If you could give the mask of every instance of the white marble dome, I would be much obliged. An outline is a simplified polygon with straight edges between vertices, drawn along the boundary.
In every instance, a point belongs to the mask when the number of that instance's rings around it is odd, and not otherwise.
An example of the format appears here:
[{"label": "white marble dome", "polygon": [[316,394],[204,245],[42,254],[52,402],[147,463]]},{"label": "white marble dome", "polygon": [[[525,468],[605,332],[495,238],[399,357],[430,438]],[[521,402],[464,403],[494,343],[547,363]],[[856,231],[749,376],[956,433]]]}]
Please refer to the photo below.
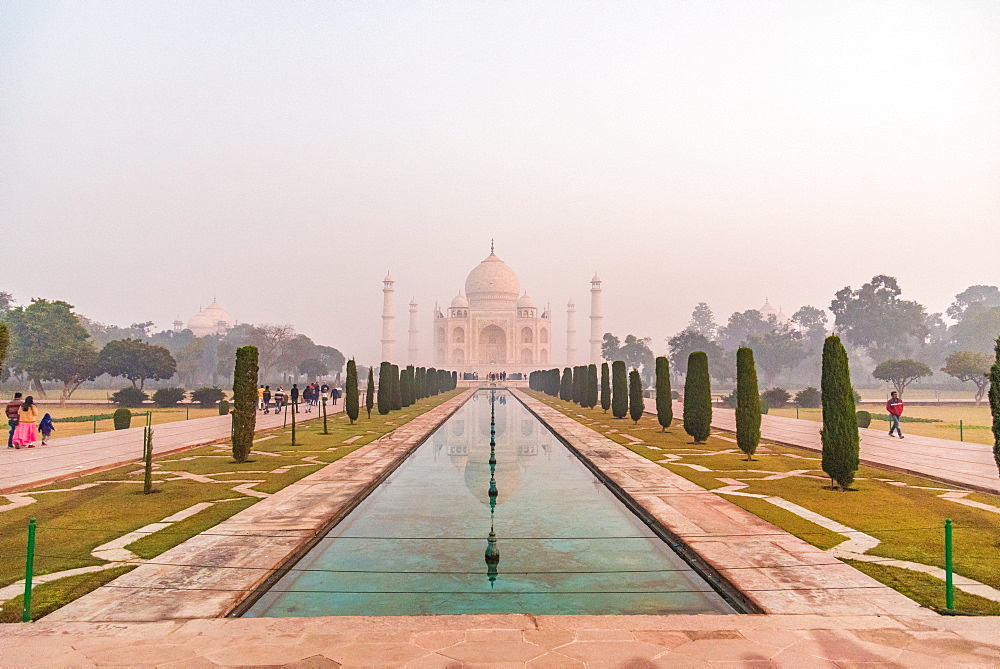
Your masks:
[{"label": "white marble dome", "polygon": [[187,326],[197,337],[216,334],[222,334],[234,326],[235,322],[229,313],[214,300],[210,305],[199,312],[188,321]]},{"label": "white marble dome", "polygon": [[517,309],[533,308],[537,308],[532,298],[525,294],[518,299],[517,304]]},{"label": "white marble dome", "polygon": [[469,304],[468,300],[460,293],[451,301],[450,306],[452,308],[468,308]]},{"label": "white marble dome", "polygon": [[506,309],[515,308],[520,292],[520,283],[516,274],[501,260],[492,251],[489,256],[470,272],[466,280],[466,293],[471,307],[483,309]]}]

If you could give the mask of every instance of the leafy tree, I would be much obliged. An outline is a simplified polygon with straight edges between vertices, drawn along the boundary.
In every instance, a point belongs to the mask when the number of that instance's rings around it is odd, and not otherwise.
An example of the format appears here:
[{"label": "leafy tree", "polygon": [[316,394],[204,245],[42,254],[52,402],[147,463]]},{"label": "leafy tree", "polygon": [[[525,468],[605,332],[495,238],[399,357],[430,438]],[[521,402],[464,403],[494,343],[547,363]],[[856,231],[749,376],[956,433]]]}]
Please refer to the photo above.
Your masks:
[{"label": "leafy tree", "polygon": [[630,334],[625,337],[624,343],[619,345],[620,340],[607,332],[602,343],[602,356],[609,361],[622,360],[629,368],[641,369],[643,376],[650,382],[653,375],[654,356],[649,346],[651,338],[639,338],[634,335]]},{"label": "leafy tree", "polygon": [[972,381],[976,385],[975,400],[975,406],[979,405],[990,383],[989,376],[992,358],[987,354],[970,351],[958,351],[947,357],[945,367],[940,370],[964,382]]},{"label": "leafy tree", "polygon": [[960,350],[964,350],[987,353],[991,353],[994,340],[1000,333],[1000,306],[990,306],[985,302],[974,302],[965,309],[961,320],[951,327],[949,333],[951,339]]},{"label": "leafy tree", "polygon": [[887,360],[879,364],[872,373],[875,378],[892,383],[901,398],[905,387],[915,380],[932,375],[932,370],[924,363],[908,359],[906,360]]},{"label": "leafy tree", "polygon": [[611,333],[605,333],[602,340],[601,349],[602,358],[609,361],[621,358],[617,358],[621,345],[620,339]]},{"label": "leafy tree", "polygon": [[0,381],[3,381],[3,370],[4,372],[3,364],[6,359],[10,340],[9,329],[5,323],[0,322]]},{"label": "leafy tree", "polygon": [[697,351],[705,352],[709,359],[711,376],[721,381],[730,379],[734,376],[726,363],[726,352],[719,345],[700,334],[690,330],[684,330],[668,340],[669,356],[671,367],[674,373],[680,375],[687,375],[687,363],[691,353]]},{"label": "leafy tree", "polygon": [[63,301],[50,301],[43,299],[33,299],[27,307],[18,306],[7,311],[4,317],[8,327],[11,341],[10,368],[14,371],[25,374],[40,396],[45,397],[41,382],[55,380],[63,382],[61,401],[65,402],[84,381],[94,379],[97,374],[97,352],[86,330],[72,311],[73,306]]},{"label": "leafy tree", "polygon": [[606,413],[611,405],[611,395],[610,372],[608,363],[606,362],[601,365],[601,376],[600,399],[602,410]]},{"label": "leafy tree", "polygon": [[97,364],[99,373],[106,373],[113,377],[122,376],[131,382],[133,387],[144,389],[144,382],[148,379],[158,380],[171,378],[177,371],[176,361],[165,347],[158,345],[151,345],[137,339],[122,339],[108,342],[100,352]]},{"label": "leafy tree", "polygon": [[347,363],[347,369],[345,391],[345,410],[352,426],[359,416],[359,395],[357,366],[355,361],[352,357]]},{"label": "leafy tree", "polygon": [[319,358],[309,358],[302,361],[299,365],[298,372],[306,376],[309,383],[315,382],[317,378],[327,376],[330,372],[326,364]]},{"label": "leafy tree", "polygon": [[392,395],[391,364],[387,361],[382,361],[380,368],[380,373],[377,394],[377,405],[379,414],[384,415],[388,414],[392,408]]},{"label": "leafy tree", "polygon": [[704,443],[710,434],[712,411],[712,401],[708,358],[705,352],[698,352],[690,353],[687,365],[687,373],[685,382],[683,416],[684,430],[694,439],[695,443]]},{"label": "leafy tree", "polygon": [[826,335],[826,326],[828,319],[826,312],[821,309],[807,305],[802,307],[792,315],[791,319],[805,334],[809,349],[821,349]]},{"label": "leafy tree", "polygon": [[809,355],[801,343],[802,336],[799,332],[780,326],[762,335],[754,335],[747,338],[746,344],[754,350],[755,362],[764,374],[768,383],[774,383],[784,369],[794,368]]},{"label": "leafy tree", "polygon": [[[225,398],[225,392],[218,388],[212,387],[203,387],[191,392],[191,400],[199,403],[202,408],[210,408],[216,406],[218,402]],[[256,378],[255,381],[255,397],[256,395]]]},{"label": "leafy tree", "polygon": [[809,386],[795,395],[795,403],[804,408],[819,408],[821,405],[821,393],[817,388]]},{"label": "leafy tree", "polygon": [[1000,470],[1000,337],[996,338],[995,353],[995,360],[990,370],[990,378],[989,401],[991,409],[992,419],[992,430],[994,437],[994,447],[993,451],[996,464]]},{"label": "leafy tree", "polygon": [[278,366],[285,357],[285,350],[289,343],[296,335],[291,325],[281,325],[263,324],[252,328],[247,339],[247,343],[254,346],[258,349],[262,380],[268,380],[273,367]]},{"label": "leafy tree", "polygon": [[368,418],[371,419],[371,411],[375,404],[374,393],[375,385],[373,375],[373,368],[369,367],[366,391],[366,409]]},{"label": "leafy tree", "polygon": [[340,374],[344,367],[346,360],[344,354],[337,349],[333,347],[322,345],[316,345],[316,350],[318,358],[328,370],[327,374],[331,373]]},{"label": "leafy tree", "polygon": [[821,385],[823,412],[823,426],[821,431],[822,449],[822,469],[831,479],[834,487],[843,491],[852,484],[859,464],[859,435],[854,393],[851,381],[847,354],[838,336],[834,335],[827,338],[824,346]]},{"label": "leafy tree", "polygon": [[687,330],[697,333],[709,340],[713,340],[716,334],[718,327],[714,319],[714,314],[708,305],[704,302],[699,302],[693,311],[691,317]]},{"label": "leafy tree", "polygon": [[636,425],[644,412],[643,384],[639,371],[634,369],[630,371],[628,378],[629,388],[629,415]]},{"label": "leafy tree", "polygon": [[564,368],[560,390],[559,398],[565,401],[569,401],[572,399],[573,381],[573,376],[572,369],[569,367]]},{"label": "leafy tree", "polygon": [[917,302],[899,299],[901,291],[896,278],[884,275],[878,275],[857,290],[846,287],[837,292],[830,308],[834,315],[837,328],[849,342],[866,350],[870,357],[877,363],[889,360],[894,353],[909,351],[915,342],[923,342],[928,333],[925,322],[926,315],[924,307]]},{"label": "leafy tree", "polygon": [[183,388],[173,387],[161,388],[154,392],[152,398],[154,402],[158,407],[165,408],[174,407],[187,396],[187,391]]},{"label": "leafy tree", "polygon": [[760,441],[761,431],[761,407],[753,349],[742,347],[737,350],[737,368],[736,407],[735,414],[736,420],[737,444],[741,451],[747,455],[747,461],[752,460]]},{"label": "leafy tree", "polygon": [[233,378],[232,419],[232,451],[234,460],[239,463],[247,462],[252,448],[255,428],[258,397],[257,390],[259,371],[257,350],[253,345],[236,348]]},{"label": "leafy tree", "polygon": [[114,393],[110,397],[110,401],[120,407],[128,407],[132,408],[141,407],[148,398],[148,395],[139,389],[131,387],[127,387]]},{"label": "leafy tree", "polygon": [[759,310],[752,309],[742,312],[735,312],[729,317],[728,324],[718,329],[718,343],[727,350],[735,350],[741,346],[745,346],[751,337],[760,337],[774,331],[778,324],[776,320],[772,321],[765,319]]},{"label": "leafy tree", "polygon": [[624,418],[628,411],[628,383],[625,363],[621,360],[617,360],[612,363],[612,401],[611,405],[613,418]]},{"label": "leafy tree", "polygon": [[760,399],[765,402],[768,408],[781,408],[785,406],[791,397],[790,393],[784,389],[779,387],[775,387],[764,391],[760,396]]},{"label": "leafy tree", "polygon": [[955,301],[946,311],[947,315],[957,321],[962,321],[968,308],[974,304],[984,308],[1000,307],[1000,287],[987,285],[974,285],[955,296]]},{"label": "leafy tree", "polygon": [[670,378],[669,360],[664,356],[660,356],[656,358],[656,382],[655,391],[657,418],[663,432],[670,427],[673,417],[672,396]]},{"label": "leafy tree", "polygon": [[10,292],[0,291],[0,317],[1,317],[14,306],[14,300],[12,295]]}]

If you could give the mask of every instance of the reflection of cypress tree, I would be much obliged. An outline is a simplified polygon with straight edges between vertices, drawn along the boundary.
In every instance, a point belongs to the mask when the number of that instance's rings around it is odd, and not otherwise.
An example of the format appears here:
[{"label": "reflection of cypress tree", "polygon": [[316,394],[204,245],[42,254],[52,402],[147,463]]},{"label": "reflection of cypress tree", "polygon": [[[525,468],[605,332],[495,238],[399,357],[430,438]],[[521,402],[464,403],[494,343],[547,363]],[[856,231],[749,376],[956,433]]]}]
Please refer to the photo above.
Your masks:
[{"label": "reflection of cypress tree", "polygon": [[355,360],[353,358],[348,361],[347,366],[345,390],[345,411],[352,425],[359,417],[359,398],[357,368]]},{"label": "reflection of cypress tree", "polygon": [[563,401],[569,401],[572,399],[573,379],[572,371],[570,367],[565,367],[563,373],[559,396]]},{"label": "reflection of cypress tree", "polygon": [[609,367],[608,363],[604,362],[601,367],[600,403],[605,414],[611,405],[611,389]]},{"label": "reflection of cypress tree", "polygon": [[737,381],[736,396],[737,404],[735,412],[737,433],[737,443],[741,451],[747,454],[747,461],[751,460],[760,441],[761,411],[759,390],[753,352],[751,348],[741,347],[737,350]]},{"label": "reflection of cypress tree", "polygon": [[996,359],[989,372],[990,381],[989,396],[988,394],[992,417],[992,430],[994,437],[994,457],[999,470],[1000,468],[1000,336],[996,341]]},{"label": "reflection of cypress tree", "polygon": [[700,352],[693,352],[689,355],[687,374],[685,381],[683,417],[685,431],[694,439],[695,443],[705,443],[710,433],[712,409],[711,389],[707,353]]},{"label": "reflection of cypress tree", "polygon": [[636,425],[644,412],[643,386],[641,378],[638,370],[634,369],[629,373],[629,411],[630,417]]},{"label": "reflection of cypress tree", "polygon": [[672,395],[670,380],[669,361],[666,356],[660,356],[655,359],[655,393],[657,417],[658,422],[661,426],[661,431],[665,431],[671,424],[673,418]]},{"label": "reflection of cypress tree", "polygon": [[628,383],[625,363],[619,360],[612,363],[612,413],[615,418],[622,418],[628,413]]},{"label": "reflection of cypress tree", "polygon": [[822,450],[822,469],[831,477],[834,487],[843,491],[852,484],[859,464],[859,435],[853,387],[851,386],[848,358],[845,350],[838,336],[834,335],[826,338],[823,351],[821,384],[823,424],[821,432]]},{"label": "reflection of cypress tree", "polygon": [[379,414],[384,415],[388,414],[392,408],[392,400],[391,364],[387,361],[383,361],[380,366],[380,373],[377,394],[377,405]]}]

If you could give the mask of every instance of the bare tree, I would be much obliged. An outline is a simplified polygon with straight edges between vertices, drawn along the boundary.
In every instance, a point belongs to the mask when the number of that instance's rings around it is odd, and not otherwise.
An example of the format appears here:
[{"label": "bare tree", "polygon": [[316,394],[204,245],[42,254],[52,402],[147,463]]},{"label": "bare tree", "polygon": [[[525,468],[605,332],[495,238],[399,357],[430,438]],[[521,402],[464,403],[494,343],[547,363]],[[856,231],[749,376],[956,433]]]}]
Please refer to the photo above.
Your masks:
[{"label": "bare tree", "polygon": [[293,340],[295,336],[294,328],[289,324],[282,325],[262,324],[252,328],[247,339],[247,344],[254,346],[259,350],[259,362],[262,380],[267,379],[271,370],[281,359],[289,342]]}]

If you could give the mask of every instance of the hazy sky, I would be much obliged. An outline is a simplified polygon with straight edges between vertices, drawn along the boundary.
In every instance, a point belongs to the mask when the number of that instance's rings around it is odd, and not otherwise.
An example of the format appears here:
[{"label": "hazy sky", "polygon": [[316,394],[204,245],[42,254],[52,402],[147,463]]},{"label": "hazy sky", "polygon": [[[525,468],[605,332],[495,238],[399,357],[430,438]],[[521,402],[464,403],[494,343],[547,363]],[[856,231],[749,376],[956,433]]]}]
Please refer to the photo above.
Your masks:
[{"label": "hazy sky", "polygon": [[[377,359],[382,278],[388,269],[396,279],[398,347],[405,350],[406,302],[416,296],[428,336],[432,304],[450,301],[496,237],[497,250],[537,302],[556,305],[555,331],[564,331],[566,299],[577,300],[581,351],[587,330],[589,278],[596,269],[603,278],[607,330],[651,336],[656,352],[685,324],[695,303],[706,300],[722,322],[732,311],[758,307],[766,297],[790,314],[803,303],[827,308],[835,290],[885,272],[900,278],[905,296],[940,312],[968,285],[1000,283],[1000,8],[996,1],[602,2],[24,2],[1,0],[0,10],[0,287],[24,302],[35,296],[66,299],[88,316],[116,325],[152,319],[161,329],[217,299],[241,321],[286,323],[367,363]],[[553,349],[558,362],[565,340],[560,334]]]}]

